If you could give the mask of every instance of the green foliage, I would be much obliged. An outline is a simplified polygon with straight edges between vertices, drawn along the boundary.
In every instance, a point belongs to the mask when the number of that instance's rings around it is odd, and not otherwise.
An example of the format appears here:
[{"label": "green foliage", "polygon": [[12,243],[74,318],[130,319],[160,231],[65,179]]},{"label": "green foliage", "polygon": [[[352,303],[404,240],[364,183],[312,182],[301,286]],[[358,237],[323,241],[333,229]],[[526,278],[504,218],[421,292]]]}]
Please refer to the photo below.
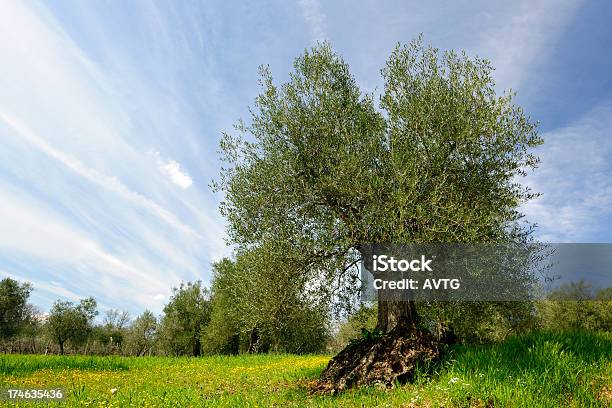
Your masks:
[{"label": "green foliage", "polygon": [[64,346],[66,342],[70,342],[72,346],[77,346],[83,343],[88,337],[92,330],[92,322],[97,313],[97,304],[94,298],[90,298],[82,299],[76,306],[73,302],[65,301],[56,301],[53,305],[46,323],[46,329],[48,334],[58,345],[60,349],[60,354],[64,354]]},{"label": "green foliage", "polygon": [[282,263],[281,256],[272,249],[265,251],[263,247],[256,250],[238,252],[235,261],[225,259],[215,264],[212,288],[212,314],[210,323],[206,328],[203,335],[203,343],[210,352],[236,353],[240,351],[253,351],[269,349],[280,352],[305,353],[321,351],[326,344],[328,330],[326,326],[328,313],[324,306],[304,295],[304,282],[299,270],[294,269],[290,259]]},{"label": "green foliage", "polygon": [[364,330],[371,332],[375,331],[377,315],[377,308],[373,306],[362,305],[344,321],[339,324],[337,331],[331,340],[329,348],[334,352],[338,352],[351,342],[354,341],[358,341],[362,336]]},{"label": "green foliage", "polygon": [[377,339],[381,337],[383,334],[380,330],[376,330],[376,329],[371,331],[365,328],[362,328],[361,333],[362,338],[366,341],[372,341]]},{"label": "green foliage", "polygon": [[303,301],[291,308],[286,316],[282,317],[277,316],[276,319],[282,329],[269,330],[270,335],[269,340],[271,344],[271,350],[278,352],[283,352],[297,354],[303,354],[318,353],[324,350],[329,338],[329,330],[327,326],[327,315],[325,309],[320,309]]},{"label": "green foliage", "polygon": [[[306,51],[296,59],[288,81],[280,86],[275,85],[268,68],[261,69],[262,92],[255,103],[250,122],[237,125],[238,135],[225,135],[221,144],[222,158],[226,163],[215,186],[226,194],[220,210],[227,219],[230,241],[246,251],[262,248],[282,255],[276,262],[291,263],[291,270],[300,275],[295,286],[301,290],[317,282],[323,282],[313,293],[324,301],[345,301],[354,291],[359,249],[361,243],[450,242],[526,242],[532,230],[517,207],[537,195],[516,181],[539,162],[530,150],[542,143],[534,124],[513,101],[513,94],[496,95],[489,61],[425,46],[420,38],[405,46],[397,45],[381,73],[385,83],[377,110],[374,96],[361,93],[346,63],[325,43]],[[272,264],[273,257],[268,265],[271,275],[283,268]]]},{"label": "green foliage", "polygon": [[356,345],[362,342],[371,343],[369,342],[374,342],[383,336],[384,333],[382,331],[375,329],[371,331],[365,328],[361,328],[361,337],[359,338],[352,339],[348,342],[349,346]]},{"label": "green foliage", "polygon": [[549,294],[546,300],[538,302],[537,306],[542,327],[551,330],[565,330],[578,329],[612,331],[612,303],[611,288],[603,289],[593,294],[591,286],[582,281],[563,285]]},{"label": "green foliage", "polygon": [[31,306],[27,302],[33,287],[28,283],[20,283],[10,278],[5,278],[0,281],[0,339],[9,339],[14,337],[24,331],[26,327],[33,319]]},{"label": "green foliage", "polygon": [[434,302],[422,304],[420,309],[423,325],[440,339],[445,342],[474,343],[482,343],[499,342],[510,336],[524,334],[529,332],[537,327],[537,313],[533,303],[529,302]]},{"label": "green foliage", "polygon": [[125,336],[124,349],[127,354],[139,356],[151,354],[155,345],[158,327],[158,322],[156,317],[149,310],[145,310],[141,315],[136,318],[127,331]]},{"label": "green foliage", "polygon": [[[210,320],[202,332],[202,345],[204,353],[209,354],[238,354],[241,350],[241,326],[238,306],[237,308],[234,284],[239,283],[239,278],[235,276],[236,271],[234,262],[226,258],[213,264],[213,277],[211,287],[211,315]],[[244,334],[242,340],[244,344]]]},{"label": "green foliage", "polygon": [[175,355],[186,355],[199,356],[201,352],[201,343],[200,338],[203,327],[207,324],[210,318],[210,296],[208,290],[202,286],[201,281],[182,283],[179,287],[173,289],[173,294],[169,302],[164,308],[164,315],[161,322],[159,334],[161,345],[168,354]]}]

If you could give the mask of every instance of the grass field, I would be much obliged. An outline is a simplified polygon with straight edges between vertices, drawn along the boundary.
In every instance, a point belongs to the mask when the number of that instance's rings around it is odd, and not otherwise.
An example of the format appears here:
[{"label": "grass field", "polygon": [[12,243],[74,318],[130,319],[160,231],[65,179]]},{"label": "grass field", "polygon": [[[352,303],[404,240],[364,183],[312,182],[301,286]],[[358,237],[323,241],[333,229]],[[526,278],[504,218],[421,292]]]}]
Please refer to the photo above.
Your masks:
[{"label": "grass field", "polygon": [[[299,407],[303,406],[346,407],[378,406],[387,407],[491,407],[609,407],[612,403],[612,334],[574,333],[559,334],[539,333],[520,338],[513,338],[502,344],[490,346],[457,346],[448,351],[444,360],[428,375],[420,374],[414,383],[387,390],[381,390],[374,387],[347,392],[336,396],[313,396],[308,394],[308,383],[318,375],[328,362],[329,356],[262,355],[229,357],[177,358],[156,357],[136,358],[110,357],[0,355],[0,388],[40,388],[63,387],[67,398],[61,405],[85,407],[127,406],[158,407],[190,406],[249,407]],[[42,406],[36,402],[17,406]]]}]

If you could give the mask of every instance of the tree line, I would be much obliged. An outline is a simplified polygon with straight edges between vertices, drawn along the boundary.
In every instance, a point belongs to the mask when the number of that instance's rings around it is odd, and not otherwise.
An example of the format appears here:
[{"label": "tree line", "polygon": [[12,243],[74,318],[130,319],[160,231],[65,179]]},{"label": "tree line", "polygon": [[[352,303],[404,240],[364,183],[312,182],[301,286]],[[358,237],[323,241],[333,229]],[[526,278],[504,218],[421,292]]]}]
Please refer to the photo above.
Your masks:
[{"label": "tree line", "polygon": [[[3,353],[80,354],[146,356],[156,355],[177,356],[199,356],[205,354],[228,354],[274,352],[309,353],[337,351],[356,339],[375,335],[377,313],[376,304],[361,305],[336,325],[328,310],[318,309],[312,304],[283,296],[269,297],[263,292],[239,293],[237,279],[242,279],[234,261],[225,259],[215,264],[214,278],[210,289],[197,282],[183,283],[175,289],[160,317],[148,310],[133,318],[125,311],[110,308],[100,316],[96,299],[89,297],[76,302],[57,300],[46,315],[28,302],[33,286],[10,278],[0,280],[0,346]],[[594,292],[584,281],[564,285],[549,294],[547,300],[538,302],[508,302],[495,308],[490,302],[480,302],[481,315],[470,318],[461,304],[455,304],[455,315],[443,314],[429,319],[431,329],[434,334],[440,324],[453,328],[451,339],[448,332],[437,334],[452,342],[488,342],[502,340],[510,335],[523,333],[537,329],[557,330],[578,329],[612,331],[612,287]],[[258,289],[251,285],[246,288]]]},{"label": "tree line", "polygon": [[[269,309],[248,313],[248,319],[241,318],[246,303],[239,300],[244,295],[228,290],[228,285],[235,285],[234,263],[226,259],[214,265],[215,272],[211,288],[205,287],[200,281],[184,283],[174,289],[171,297],[159,316],[148,310],[133,318],[125,311],[110,308],[101,314],[97,302],[93,297],[84,298],[77,302],[57,300],[46,314],[28,302],[34,286],[8,278],[0,280],[0,347],[3,352],[50,354],[115,354],[137,356],[161,355],[176,356],[199,356],[203,354],[235,354],[243,352],[278,352],[311,353],[324,351],[330,336],[329,318],[305,304],[288,304],[284,311],[294,310],[286,314],[280,310],[273,314]],[[267,296],[263,293],[248,293],[249,298],[259,298],[263,307]],[[270,311],[266,320],[262,317]]]}]

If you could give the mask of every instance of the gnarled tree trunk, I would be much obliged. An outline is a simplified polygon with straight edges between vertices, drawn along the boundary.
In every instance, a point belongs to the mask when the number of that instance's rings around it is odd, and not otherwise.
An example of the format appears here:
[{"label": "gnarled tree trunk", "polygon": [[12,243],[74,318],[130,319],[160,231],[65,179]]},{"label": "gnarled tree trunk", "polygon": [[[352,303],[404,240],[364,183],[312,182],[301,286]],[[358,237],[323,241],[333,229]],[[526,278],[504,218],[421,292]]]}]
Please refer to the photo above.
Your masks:
[{"label": "gnarled tree trunk", "polygon": [[439,358],[439,350],[437,341],[427,332],[421,331],[418,325],[419,319],[416,306],[414,301],[382,300],[379,292],[377,328],[375,332],[370,336],[351,343],[330,361],[327,367],[322,373],[316,388],[316,392],[339,392],[356,386],[376,384],[386,387],[392,387],[397,383],[404,383],[413,379],[416,366],[423,366]]},{"label": "gnarled tree trunk", "polygon": [[378,310],[376,330],[382,333],[389,333],[397,327],[401,330],[407,332],[416,332],[418,329],[419,318],[414,301],[390,300],[384,300],[378,299]]}]

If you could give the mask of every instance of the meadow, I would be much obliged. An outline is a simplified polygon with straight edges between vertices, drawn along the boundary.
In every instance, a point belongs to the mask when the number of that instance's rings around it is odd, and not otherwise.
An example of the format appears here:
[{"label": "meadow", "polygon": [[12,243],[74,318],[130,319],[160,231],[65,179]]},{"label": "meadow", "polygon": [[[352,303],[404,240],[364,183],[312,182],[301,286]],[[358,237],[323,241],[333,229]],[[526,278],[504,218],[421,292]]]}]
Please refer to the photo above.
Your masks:
[{"label": "meadow", "polygon": [[[398,386],[393,389],[364,388],[335,395],[311,395],[309,391],[311,384],[328,362],[330,356],[262,355],[214,356],[197,358],[147,357],[119,357],[0,355],[0,388],[64,388],[65,400],[48,406],[109,407],[135,406],[142,407],[269,407],[370,407],[493,407],[609,407],[612,403],[612,333],[567,332],[563,333],[540,333],[506,340],[500,344],[481,346],[454,346],[448,349],[442,361],[417,375],[413,383]],[[15,406],[44,406],[34,402],[19,402]]]}]

